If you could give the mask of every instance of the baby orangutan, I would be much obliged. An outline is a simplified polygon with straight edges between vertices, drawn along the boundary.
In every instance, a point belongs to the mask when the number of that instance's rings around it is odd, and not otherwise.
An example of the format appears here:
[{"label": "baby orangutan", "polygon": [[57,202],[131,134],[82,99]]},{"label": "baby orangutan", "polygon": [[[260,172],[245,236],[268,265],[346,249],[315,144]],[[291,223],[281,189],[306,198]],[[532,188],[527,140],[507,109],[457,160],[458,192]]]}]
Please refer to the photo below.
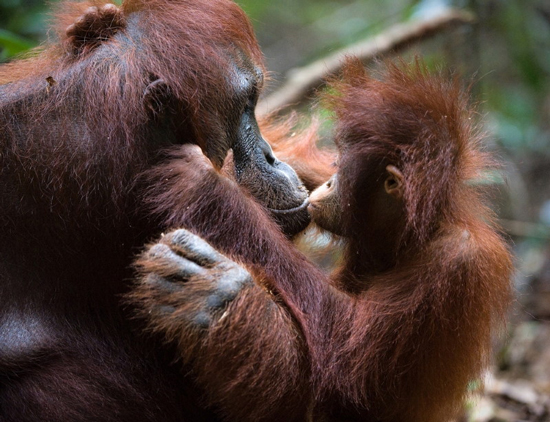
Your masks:
[{"label": "baby orangutan", "polygon": [[331,85],[336,94],[328,100],[337,116],[336,142],[340,156],[338,171],[329,181],[312,192],[308,209],[314,222],[322,228],[342,237],[345,243],[343,262],[332,277],[333,286],[349,293],[354,310],[348,334],[341,336],[343,329],[334,331],[340,339],[332,339],[341,349],[333,353],[329,368],[334,368],[332,380],[338,380],[335,386],[354,402],[365,403],[365,411],[342,411],[341,399],[335,398],[326,413],[346,420],[361,415],[384,421],[447,421],[461,406],[468,382],[480,375],[490,355],[491,332],[509,304],[511,265],[510,253],[494,227],[492,213],[484,204],[480,185],[476,182],[492,164],[489,156],[479,149],[480,137],[473,123],[473,111],[457,80],[447,80],[437,75],[430,75],[422,63],[388,64],[381,81],[369,76],[360,62],[349,59],[342,78]]}]

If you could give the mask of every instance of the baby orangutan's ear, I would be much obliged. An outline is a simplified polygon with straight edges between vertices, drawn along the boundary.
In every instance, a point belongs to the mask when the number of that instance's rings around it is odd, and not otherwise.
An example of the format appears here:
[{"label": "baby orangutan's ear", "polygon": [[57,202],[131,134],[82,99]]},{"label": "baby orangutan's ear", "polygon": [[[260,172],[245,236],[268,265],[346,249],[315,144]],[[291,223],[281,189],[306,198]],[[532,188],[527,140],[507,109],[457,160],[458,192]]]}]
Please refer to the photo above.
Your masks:
[{"label": "baby orangutan's ear", "polygon": [[386,193],[398,199],[402,199],[404,192],[404,177],[400,170],[396,167],[392,165],[389,165],[385,168],[388,174],[386,180],[385,178],[384,186]]}]

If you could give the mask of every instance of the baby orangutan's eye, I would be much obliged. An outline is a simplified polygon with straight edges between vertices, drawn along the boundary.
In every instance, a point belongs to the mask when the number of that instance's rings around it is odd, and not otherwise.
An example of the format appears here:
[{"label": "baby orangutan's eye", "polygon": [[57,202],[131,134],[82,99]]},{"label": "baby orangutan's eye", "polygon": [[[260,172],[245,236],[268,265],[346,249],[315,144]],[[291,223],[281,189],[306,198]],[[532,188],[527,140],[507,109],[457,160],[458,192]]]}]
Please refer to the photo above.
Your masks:
[{"label": "baby orangutan's eye", "polygon": [[326,189],[330,189],[336,186],[336,184],[337,174],[334,174],[324,185]]}]

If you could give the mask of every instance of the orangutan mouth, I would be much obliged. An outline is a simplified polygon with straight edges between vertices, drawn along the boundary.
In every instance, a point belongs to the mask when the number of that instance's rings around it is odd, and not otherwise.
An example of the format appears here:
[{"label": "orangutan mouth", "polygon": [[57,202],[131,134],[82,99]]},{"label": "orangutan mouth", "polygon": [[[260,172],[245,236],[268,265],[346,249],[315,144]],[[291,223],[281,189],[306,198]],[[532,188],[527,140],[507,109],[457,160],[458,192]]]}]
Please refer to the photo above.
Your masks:
[{"label": "orangutan mouth", "polygon": [[298,206],[293,208],[285,209],[276,209],[268,208],[270,212],[271,212],[278,215],[283,215],[296,213],[306,209],[309,204],[309,201],[307,197],[304,202]]}]

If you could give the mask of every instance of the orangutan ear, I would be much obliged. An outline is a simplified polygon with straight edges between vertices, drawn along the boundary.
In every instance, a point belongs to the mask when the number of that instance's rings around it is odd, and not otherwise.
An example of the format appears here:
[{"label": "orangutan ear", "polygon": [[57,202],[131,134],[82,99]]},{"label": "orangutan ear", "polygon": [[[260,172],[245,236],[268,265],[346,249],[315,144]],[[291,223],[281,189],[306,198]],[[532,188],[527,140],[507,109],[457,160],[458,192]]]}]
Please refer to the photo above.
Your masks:
[{"label": "orangutan ear", "polygon": [[398,199],[402,199],[404,192],[404,177],[400,170],[396,167],[392,165],[388,165],[386,168],[387,173],[388,173],[384,183],[384,186],[386,193]]},{"label": "orangutan ear", "polygon": [[169,87],[163,79],[159,78],[153,79],[152,77],[152,81],[146,88],[143,95],[143,100],[145,108],[154,116],[157,116],[162,113],[167,104],[169,100]]}]

